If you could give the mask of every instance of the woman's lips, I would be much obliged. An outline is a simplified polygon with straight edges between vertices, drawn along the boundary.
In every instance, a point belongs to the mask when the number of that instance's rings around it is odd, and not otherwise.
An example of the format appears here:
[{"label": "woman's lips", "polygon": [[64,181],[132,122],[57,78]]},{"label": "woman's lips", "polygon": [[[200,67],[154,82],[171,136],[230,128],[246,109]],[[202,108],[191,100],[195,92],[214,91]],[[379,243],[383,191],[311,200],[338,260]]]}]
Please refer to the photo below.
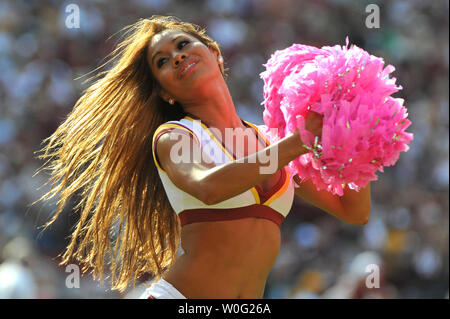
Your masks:
[{"label": "woman's lips", "polygon": [[200,61],[196,59],[196,60],[187,61],[186,60],[185,65],[183,65],[179,72],[179,76],[180,80],[182,78],[191,72],[195,67],[198,63]]}]

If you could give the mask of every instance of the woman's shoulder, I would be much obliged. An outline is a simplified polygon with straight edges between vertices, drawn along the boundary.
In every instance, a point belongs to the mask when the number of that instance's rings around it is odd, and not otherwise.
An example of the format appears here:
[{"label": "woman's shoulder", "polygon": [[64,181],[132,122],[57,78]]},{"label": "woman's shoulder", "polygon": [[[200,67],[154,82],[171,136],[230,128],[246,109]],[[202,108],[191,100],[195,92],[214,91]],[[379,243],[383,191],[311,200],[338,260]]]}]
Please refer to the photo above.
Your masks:
[{"label": "woman's shoulder", "polygon": [[176,120],[170,120],[163,123],[158,126],[155,131],[155,134],[162,130],[173,129],[177,128],[186,130],[191,131],[192,131],[192,121],[190,121],[186,117]]},{"label": "woman's shoulder", "polygon": [[196,137],[196,135],[193,130],[192,125],[190,122],[183,119],[179,120],[173,120],[165,122],[158,126],[153,135],[153,141],[157,140],[159,136],[160,136],[164,133],[175,130],[181,132],[186,132]]}]

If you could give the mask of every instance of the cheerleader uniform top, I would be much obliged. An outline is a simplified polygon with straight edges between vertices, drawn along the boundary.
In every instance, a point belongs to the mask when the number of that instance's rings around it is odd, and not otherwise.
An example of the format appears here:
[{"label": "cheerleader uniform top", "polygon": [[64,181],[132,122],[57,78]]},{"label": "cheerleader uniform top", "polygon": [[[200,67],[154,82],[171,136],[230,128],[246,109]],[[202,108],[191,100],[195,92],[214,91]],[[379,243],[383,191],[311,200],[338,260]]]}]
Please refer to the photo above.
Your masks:
[{"label": "cheerleader uniform top", "polygon": [[[163,133],[175,129],[182,129],[191,134],[202,150],[217,166],[236,159],[235,154],[230,154],[223,144],[219,142],[208,126],[191,114],[178,121],[168,121],[157,128],[153,136],[153,158],[169,201],[175,212],[179,217],[181,225],[198,222],[230,220],[251,217],[256,217],[271,220],[279,226],[291,209],[294,195],[294,185],[286,168],[281,169],[280,179],[271,189],[265,192],[257,185],[233,197],[213,205],[208,205],[177,187],[170,179],[159,163],[155,150],[157,140]],[[254,129],[258,138],[262,138],[266,145],[270,145],[269,140],[262,134],[262,129],[249,122],[241,120],[246,127]]]}]

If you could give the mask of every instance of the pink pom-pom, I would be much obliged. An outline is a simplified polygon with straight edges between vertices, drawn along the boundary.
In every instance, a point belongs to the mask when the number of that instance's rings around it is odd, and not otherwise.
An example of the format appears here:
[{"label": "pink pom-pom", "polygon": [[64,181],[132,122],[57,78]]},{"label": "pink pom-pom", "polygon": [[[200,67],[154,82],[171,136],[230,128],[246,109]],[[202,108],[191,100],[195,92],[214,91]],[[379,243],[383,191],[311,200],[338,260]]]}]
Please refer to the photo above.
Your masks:
[{"label": "pink pom-pom", "polygon": [[[383,171],[383,167],[394,165],[398,159],[401,152],[409,149],[408,143],[413,139],[413,134],[405,132],[411,123],[407,118],[407,111],[403,104],[404,100],[390,95],[403,88],[395,85],[396,79],[388,76],[396,69],[391,65],[384,67],[384,59],[371,55],[354,44],[348,49],[348,36],[345,47],[338,46],[317,48],[305,45],[295,44],[283,50],[276,51],[265,65],[267,70],[259,74],[264,82],[264,111],[263,116],[269,140],[274,142],[293,132],[298,128],[303,142],[312,150],[293,161],[287,166],[292,176],[298,175],[302,181],[311,179],[318,190],[325,189],[342,197],[344,184],[357,191],[372,181],[377,180],[376,171]],[[323,115],[322,139],[317,143],[311,133],[305,129],[305,119],[310,110]]]}]

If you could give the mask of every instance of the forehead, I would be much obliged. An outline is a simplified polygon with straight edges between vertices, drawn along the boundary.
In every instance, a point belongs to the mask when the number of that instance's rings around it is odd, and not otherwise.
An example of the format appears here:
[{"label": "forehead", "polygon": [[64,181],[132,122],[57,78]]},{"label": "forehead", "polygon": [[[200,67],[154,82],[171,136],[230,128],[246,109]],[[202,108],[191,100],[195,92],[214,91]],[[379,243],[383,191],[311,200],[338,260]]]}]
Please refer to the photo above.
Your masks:
[{"label": "forehead", "polygon": [[156,50],[155,52],[166,43],[167,43],[176,38],[179,36],[184,36],[189,38],[193,38],[191,35],[185,32],[177,30],[166,30],[161,32],[154,35],[151,39],[149,43],[149,51],[153,51]]}]

